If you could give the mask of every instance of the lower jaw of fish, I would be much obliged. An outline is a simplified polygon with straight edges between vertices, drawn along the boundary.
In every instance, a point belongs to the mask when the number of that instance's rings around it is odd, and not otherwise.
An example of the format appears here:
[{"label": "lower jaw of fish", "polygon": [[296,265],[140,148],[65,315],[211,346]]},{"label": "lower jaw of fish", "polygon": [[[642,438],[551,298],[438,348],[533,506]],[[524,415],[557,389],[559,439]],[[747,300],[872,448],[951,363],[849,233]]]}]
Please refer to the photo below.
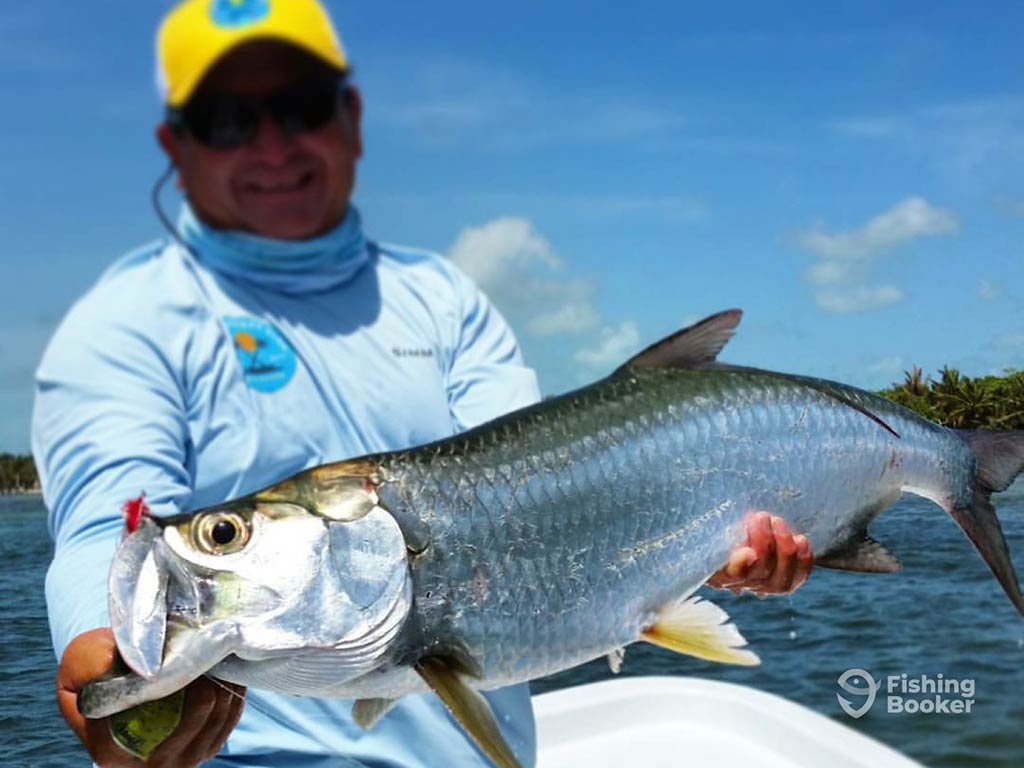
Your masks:
[{"label": "lower jaw of fish", "polygon": [[139,676],[122,664],[112,667],[112,672],[83,686],[78,695],[78,709],[84,716],[91,719],[107,717],[145,702],[161,698],[180,690],[215,666],[232,653],[238,642],[238,628],[233,622],[219,621],[198,629],[169,623],[167,641],[163,662],[155,674],[150,677]]}]

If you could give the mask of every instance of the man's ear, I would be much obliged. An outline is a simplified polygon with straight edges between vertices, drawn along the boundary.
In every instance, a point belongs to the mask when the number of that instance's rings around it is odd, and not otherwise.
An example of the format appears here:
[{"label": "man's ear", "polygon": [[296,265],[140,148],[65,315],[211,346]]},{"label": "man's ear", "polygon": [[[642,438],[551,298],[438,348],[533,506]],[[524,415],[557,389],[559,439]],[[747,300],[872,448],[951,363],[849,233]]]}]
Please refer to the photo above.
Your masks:
[{"label": "man's ear", "polygon": [[180,148],[178,138],[170,127],[166,122],[160,122],[155,129],[155,135],[158,143],[168,157],[176,166],[179,165]]},{"label": "man's ear", "polygon": [[[180,139],[168,125],[166,122],[160,122],[155,129],[155,135],[158,143],[173,165],[177,168],[181,168],[181,152]],[[183,186],[180,173],[175,182],[177,188],[181,189]]]},{"label": "man's ear", "polygon": [[347,89],[344,105],[346,116],[346,127],[350,131],[356,157],[361,158],[363,150],[361,135],[361,126],[362,104],[361,95],[357,87],[351,84]]}]

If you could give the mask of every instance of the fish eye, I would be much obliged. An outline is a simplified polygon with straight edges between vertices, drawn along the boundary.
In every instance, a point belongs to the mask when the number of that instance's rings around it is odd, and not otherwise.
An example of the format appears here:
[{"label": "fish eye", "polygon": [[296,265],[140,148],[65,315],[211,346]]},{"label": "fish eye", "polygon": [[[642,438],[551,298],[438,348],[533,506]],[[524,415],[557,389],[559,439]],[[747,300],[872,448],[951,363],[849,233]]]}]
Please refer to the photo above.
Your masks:
[{"label": "fish eye", "polygon": [[217,521],[213,526],[211,530],[211,537],[216,544],[224,546],[228,545],[233,541],[239,532],[235,521],[223,519]]},{"label": "fish eye", "polygon": [[220,510],[203,515],[194,521],[192,528],[192,539],[197,548],[209,554],[220,555],[238,552],[248,543],[251,532],[251,524],[238,512]]}]

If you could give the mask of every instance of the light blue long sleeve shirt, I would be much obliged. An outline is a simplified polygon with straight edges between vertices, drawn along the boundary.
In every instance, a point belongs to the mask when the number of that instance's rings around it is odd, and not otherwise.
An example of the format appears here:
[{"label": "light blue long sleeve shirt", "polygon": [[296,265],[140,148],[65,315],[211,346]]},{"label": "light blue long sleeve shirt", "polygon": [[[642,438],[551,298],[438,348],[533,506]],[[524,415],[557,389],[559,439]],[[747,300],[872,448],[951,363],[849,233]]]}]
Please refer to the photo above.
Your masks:
[{"label": "light blue long sleeve shirt", "polygon": [[[154,515],[171,515],[242,496],[308,467],[373,452],[403,448],[447,436],[539,399],[536,377],[523,363],[513,333],[476,287],[448,261],[428,252],[380,245],[365,239],[355,207],[333,231],[312,240],[285,242],[209,229],[184,207],[178,230],[187,248],[176,242],[150,245],[119,260],[69,312],[48,347],[38,371],[32,438],[56,550],[45,584],[53,644],[59,657],[74,635],[108,623],[106,579],[110,561],[123,529],[121,504],[143,492]],[[350,718],[351,702],[291,697],[250,689],[243,718],[212,766],[454,766],[487,764],[432,695],[406,696],[372,730],[363,732]],[[535,733],[526,684],[487,693],[510,745],[526,766],[535,762]]]}]

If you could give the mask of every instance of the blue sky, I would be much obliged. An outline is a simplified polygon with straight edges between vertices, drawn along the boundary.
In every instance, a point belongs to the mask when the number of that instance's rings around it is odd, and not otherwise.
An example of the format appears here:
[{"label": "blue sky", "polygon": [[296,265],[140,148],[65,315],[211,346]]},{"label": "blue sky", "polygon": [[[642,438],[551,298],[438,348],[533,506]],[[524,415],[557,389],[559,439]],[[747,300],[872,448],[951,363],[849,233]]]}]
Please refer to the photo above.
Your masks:
[{"label": "blue sky", "polygon": [[[514,325],[546,391],[554,394],[608,372],[632,351],[700,316],[735,305],[747,312],[739,333],[722,357],[730,361],[835,378],[871,388],[897,380],[912,363],[932,372],[948,363],[974,376],[1024,364],[1024,7],[1017,3],[857,2],[581,3],[329,2],[364,90],[366,151],[355,196],[373,238],[446,252],[479,279]],[[66,308],[118,254],[161,235],[147,196],[163,162],[151,135],[160,110],[153,86],[151,43],[157,17],[170,3],[72,3],[38,0],[0,8],[0,90],[9,99],[0,126],[0,224],[5,278],[0,293],[0,450],[27,450],[32,374],[47,339]]]}]

